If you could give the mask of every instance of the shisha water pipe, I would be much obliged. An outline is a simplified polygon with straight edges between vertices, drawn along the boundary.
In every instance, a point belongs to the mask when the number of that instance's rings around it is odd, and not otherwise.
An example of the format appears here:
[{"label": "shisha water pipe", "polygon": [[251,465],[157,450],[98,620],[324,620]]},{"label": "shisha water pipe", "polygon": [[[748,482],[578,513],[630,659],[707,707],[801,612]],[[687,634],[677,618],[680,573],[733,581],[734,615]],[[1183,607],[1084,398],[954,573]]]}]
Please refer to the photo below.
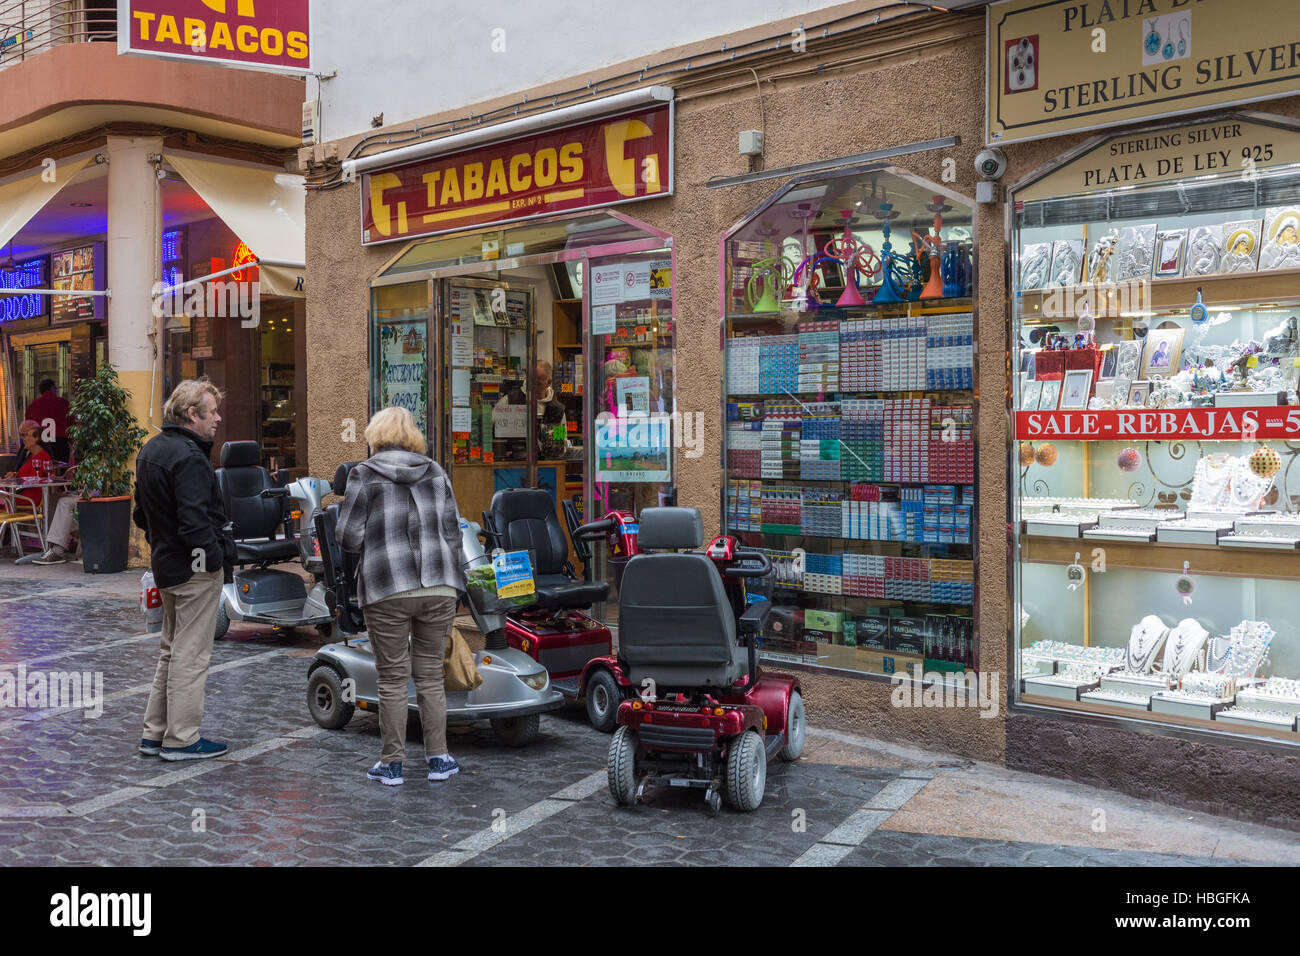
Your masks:
[{"label": "shisha water pipe", "polygon": [[844,290],[836,304],[837,308],[862,306],[866,304],[858,288],[856,277],[859,273],[868,279],[880,272],[881,262],[874,249],[869,244],[856,240],[850,227],[860,222],[852,217],[852,210],[845,209],[840,212],[844,230],[841,237],[829,240],[824,247],[825,256],[841,263],[844,276]]},{"label": "shisha water pipe", "polygon": [[879,211],[873,214],[876,218],[880,219],[883,239],[880,255],[880,264],[881,284],[873,299],[873,303],[900,303],[906,301],[900,293],[903,284],[894,277],[903,261],[910,261],[909,257],[896,255],[892,250],[890,220],[899,215],[891,203],[883,201],[879,205]]},{"label": "shisha water pipe", "polygon": [[914,235],[918,242],[918,252],[923,252],[929,268],[929,279],[920,294],[920,299],[933,299],[945,297],[945,287],[942,274],[941,263],[943,246],[941,237],[942,221],[942,213],[952,210],[952,206],[944,204],[942,195],[934,195],[932,203],[925,207],[934,214],[933,234],[924,236]]},{"label": "shisha water pipe", "polygon": [[[775,312],[780,310],[779,296],[787,286],[794,272],[794,264],[783,255],[767,255],[753,263],[751,274],[746,284],[746,299],[752,313]],[[771,238],[781,232],[765,219],[761,224],[767,228],[756,230],[758,235],[764,237],[764,254],[771,253]]]},{"label": "shisha water pipe", "polygon": [[816,272],[816,264],[820,261],[815,248],[809,254],[809,221],[817,215],[810,202],[802,202],[788,213],[791,217],[802,221],[800,251],[805,254],[794,271],[792,279],[783,296],[782,303],[782,311],[797,314],[816,311],[821,306],[816,293],[819,283],[819,278]]}]

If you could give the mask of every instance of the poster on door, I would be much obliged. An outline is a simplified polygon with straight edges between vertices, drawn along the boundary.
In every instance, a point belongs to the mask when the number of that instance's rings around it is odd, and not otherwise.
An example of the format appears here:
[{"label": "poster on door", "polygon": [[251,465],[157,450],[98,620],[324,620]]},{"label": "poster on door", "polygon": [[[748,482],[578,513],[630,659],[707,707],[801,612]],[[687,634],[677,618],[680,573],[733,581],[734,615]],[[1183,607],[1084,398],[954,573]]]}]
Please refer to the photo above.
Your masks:
[{"label": "poster on door", "polygon": [[412,322],[398,321],[380,323],[378,327],[379,348],[378,387],[375,391],[379,409],[394,406],[404,407],[411,412],[422,432],[426,431],[428,394],[428,379],[426,320]]},{"label": "poster on door", "polygon": [[[668,482],[671,477],[671,416],[647,411],[629,412],[621,407],[615,412],[602,412],[595,419],[595,482]],[[636,403],[638,393],[633,389],[623,396]]]}]

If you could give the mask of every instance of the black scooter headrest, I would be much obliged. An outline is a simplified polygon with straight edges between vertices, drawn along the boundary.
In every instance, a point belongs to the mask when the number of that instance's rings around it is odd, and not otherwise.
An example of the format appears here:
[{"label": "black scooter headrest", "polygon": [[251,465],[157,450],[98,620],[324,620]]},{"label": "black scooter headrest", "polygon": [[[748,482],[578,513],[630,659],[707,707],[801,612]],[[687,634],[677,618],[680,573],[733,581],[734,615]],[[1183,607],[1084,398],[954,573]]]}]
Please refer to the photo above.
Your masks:
[{"label": "black scooter headrest", "polygon": [[355,462],[345,462],[340,464],[336,470],[333,480],[331,483],[333,493],[340,496],[345,495],[349,475],[351,471],[357,463]]},{"label": "black scooter headrest", "polygon": [[259,445],[256,441],[246,440],[227,442],[223,444],[220,455],[220,467],[224,468],[251,467],[259,466],[261,462],[261,454]]},{"label": "black scooter headrest", "polygon": [[640,548],[647,550],[670,550],[699,548],[703,543],[703,524],[700,510],[690,507],[649,507],[642,510],[638,523],[638,543]]}]

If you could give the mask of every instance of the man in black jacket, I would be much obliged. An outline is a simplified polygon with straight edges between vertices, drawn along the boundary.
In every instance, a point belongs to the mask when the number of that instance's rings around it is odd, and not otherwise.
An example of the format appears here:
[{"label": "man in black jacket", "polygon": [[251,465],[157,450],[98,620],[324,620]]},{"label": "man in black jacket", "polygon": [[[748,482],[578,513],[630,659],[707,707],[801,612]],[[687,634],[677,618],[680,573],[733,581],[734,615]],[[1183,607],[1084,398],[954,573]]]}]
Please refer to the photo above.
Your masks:
[{"label": "man in black jacket", "polygon": [[134,522],[145,531],[151,550],[151,568],[162,597],[164,613],[160,657],[147,707],[139,752],[171,761],[217,757],[227,753],[227,746],[200,737],[206,680],[214,638],[216,617],[225,571],[234,559],[224,528],[228,521],[210,460],[212,441],[221,418],[217,411],[222,394],[207,378],[182,381],[163,407],[163,430],[146,444],[137,458]]}]

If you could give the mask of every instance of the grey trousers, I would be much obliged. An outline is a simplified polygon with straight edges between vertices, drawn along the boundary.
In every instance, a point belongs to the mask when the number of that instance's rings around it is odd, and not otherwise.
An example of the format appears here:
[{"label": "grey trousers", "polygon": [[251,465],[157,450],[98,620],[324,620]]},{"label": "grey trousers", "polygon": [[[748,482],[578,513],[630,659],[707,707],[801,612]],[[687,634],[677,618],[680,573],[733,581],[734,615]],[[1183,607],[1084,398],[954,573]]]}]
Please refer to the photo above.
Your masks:
[{"label": "grey trousers", "polygon": [[376,663],[383,762],[404,761],[408,708],[408,680],[414,678],[427,758],[446,753],[446,700],[443,679],[444,655],[456,612],[457,599],[453,597],[395,597],[364,606],[364,614]]},{"label": "grey trousers", "polygon": [[162,740],[163,746],[173,748],[190,746],[198,741],[204,706],[206,680],[215,633],[216,616],[223,582],[223,571],[196,573],[185,584],[159,589],[163,605],[163,623],[160,655],[145,715],[142,736],[145,740]]}]

